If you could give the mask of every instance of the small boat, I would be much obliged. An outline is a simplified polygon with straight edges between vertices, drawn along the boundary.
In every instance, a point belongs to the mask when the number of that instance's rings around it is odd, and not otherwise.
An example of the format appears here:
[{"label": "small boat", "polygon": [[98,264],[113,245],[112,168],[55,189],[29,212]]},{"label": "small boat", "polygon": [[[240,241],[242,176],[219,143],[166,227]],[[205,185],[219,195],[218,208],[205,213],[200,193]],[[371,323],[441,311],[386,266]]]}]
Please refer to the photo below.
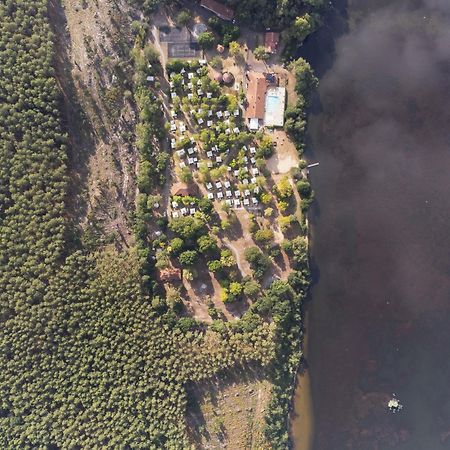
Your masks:
[{"label": "small boat", "polygon": [[395,394],[394,393],[392,399],[390,399],[387,406],[388,406],[388,408],[391,412],[395,413],[403,409],[403,406],[397,398]]}]

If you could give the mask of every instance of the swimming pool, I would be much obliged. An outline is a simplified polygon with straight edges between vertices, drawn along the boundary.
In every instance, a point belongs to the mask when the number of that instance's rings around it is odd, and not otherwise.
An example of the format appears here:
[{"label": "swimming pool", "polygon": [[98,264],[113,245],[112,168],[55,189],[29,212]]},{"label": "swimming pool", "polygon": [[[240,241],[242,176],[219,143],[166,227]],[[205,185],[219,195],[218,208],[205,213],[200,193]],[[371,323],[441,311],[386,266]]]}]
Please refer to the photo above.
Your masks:
[{"label": "swimming pool", "polygon": [[278,110],[280,105],[280,98],[277,96],[272,95],[268,95],[267,97],[266,104],[267,105],[265,109],[270,110],[271,113]]}]

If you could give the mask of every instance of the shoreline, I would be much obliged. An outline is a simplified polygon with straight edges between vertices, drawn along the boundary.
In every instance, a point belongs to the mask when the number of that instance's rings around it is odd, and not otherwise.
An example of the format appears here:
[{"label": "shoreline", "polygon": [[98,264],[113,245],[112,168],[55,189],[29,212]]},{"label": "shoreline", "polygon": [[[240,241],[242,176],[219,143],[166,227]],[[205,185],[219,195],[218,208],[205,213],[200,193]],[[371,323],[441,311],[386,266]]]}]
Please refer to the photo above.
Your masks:
[{"label": "shoreline", "polygon": [[[292,407],[289,420],[290,428],[289,433],[294,450],[311,450],[314,431],[314,418],[312,400],[311,381],[309,372],[303,360],[296,380],[295,390],[292,399]],[[306,332],[302,343],[304,359],[307,359],[307,352],[308,336]],[[309,315],[306,311],[304,321],[304,328],[307,329]]]}]

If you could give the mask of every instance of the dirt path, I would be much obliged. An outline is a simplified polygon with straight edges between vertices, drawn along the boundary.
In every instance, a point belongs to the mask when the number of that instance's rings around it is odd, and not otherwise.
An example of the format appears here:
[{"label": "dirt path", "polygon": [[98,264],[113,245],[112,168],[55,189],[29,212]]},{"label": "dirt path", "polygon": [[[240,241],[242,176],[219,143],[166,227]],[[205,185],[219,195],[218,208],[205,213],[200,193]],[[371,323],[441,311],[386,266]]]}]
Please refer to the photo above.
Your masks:
[{"label": "dirt path", "polygon": [[231,250],[236,260],[237,265],[240,271],[244,277],[251,274],[251,270],[247,261],[245,260],[244,253],[246,247],[246,243],[245,239],[240,239],[236,241],[231,241],[228,239],[224,239],[227,245]]}]

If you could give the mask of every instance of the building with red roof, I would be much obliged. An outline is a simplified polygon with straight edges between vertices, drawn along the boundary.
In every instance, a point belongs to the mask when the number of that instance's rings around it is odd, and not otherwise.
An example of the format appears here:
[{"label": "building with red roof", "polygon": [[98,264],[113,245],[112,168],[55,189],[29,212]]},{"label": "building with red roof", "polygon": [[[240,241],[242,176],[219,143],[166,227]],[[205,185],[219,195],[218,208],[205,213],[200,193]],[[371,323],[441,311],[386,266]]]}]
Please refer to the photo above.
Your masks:
[{"label": "building with red roof", "polygon": [[276,32],[273,32],[269,31],[265,33],[265,47],[268,52],[272,53],[276,53],[279,44],[280,34]]},{"label": "building with red roof", "polygon": [[245,114],[249,127],[254,130],[259,128],[264,118],[265,112],[265,100],[268,83],[264,74],[257,72],[249,72],[247,75],[249,81],[247,88],[247,106]]},{"label": "building with red roof", "polygon": [[216,15],[220,18],[224,20],[229,21],[233,20],[234,16],[234,11],[230,8],[219,2],[215,0],[201,0],[200,5],[204,8],[208,10]]}]

